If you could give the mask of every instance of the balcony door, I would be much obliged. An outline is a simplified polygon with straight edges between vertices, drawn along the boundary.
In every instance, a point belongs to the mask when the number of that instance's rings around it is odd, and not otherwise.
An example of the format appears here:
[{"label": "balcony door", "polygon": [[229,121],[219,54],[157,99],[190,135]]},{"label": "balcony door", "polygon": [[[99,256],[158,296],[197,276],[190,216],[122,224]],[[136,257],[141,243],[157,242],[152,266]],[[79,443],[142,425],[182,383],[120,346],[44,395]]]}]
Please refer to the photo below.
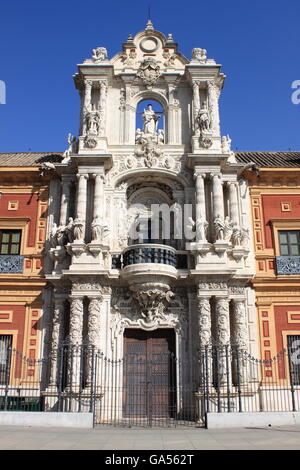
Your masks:
[{"label": "balcony door", "polygon": [[137,418],[148,419],[163,417],[173,417],[176,412],[176,372],[175,349],[175,335],[173,330],[169,329],[160,329],[150,332],[134,329],[126,329],[124,335],[124,358],[123,381],[124,386],[123,393],[123,416],[129,418]]}]

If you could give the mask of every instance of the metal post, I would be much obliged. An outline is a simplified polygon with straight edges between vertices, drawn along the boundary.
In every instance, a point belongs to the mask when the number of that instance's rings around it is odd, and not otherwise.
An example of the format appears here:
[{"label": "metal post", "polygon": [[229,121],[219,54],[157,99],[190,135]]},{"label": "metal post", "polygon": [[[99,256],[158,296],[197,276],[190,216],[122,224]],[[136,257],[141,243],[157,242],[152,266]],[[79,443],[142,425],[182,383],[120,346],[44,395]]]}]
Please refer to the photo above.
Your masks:
[{"label": "metal post", "polygon": [[236,349],[237,365],[237,376],[238,394],[239,408],[239,412],[242,412],[242,406],[241,395],[240,378],[240,365],[239,360],[240,362],[239,353],[239,348],[237,345]]},{"label": "metal post", "polygon": [[8,351],[7,357],[7,361],[5,373],[5,392],[4,411],[8,410],[7,409],[8,401],[8,392],[9,386],[10,372],[11,360],[12,350],[10,346],[7,351]]},{"label": "metal post", "polygon": [[230,379],[229,366],[228,349],[228,345],[225,346],[226,362],[226,369],[227,387],[227,411],[229,412],[231,411],[230,400]]},{"label": "metal post", "polygon": [[295,398],[295,394],[293,377],[293,373],[291,357],[291,349],[289,346],[288,351],[289,370],[289,373],[290,383],[292,398],[292,404],[293,410],[291,411],[296,411]]},{"label": "metal post", "polygon": [[209,361],[208,352],[208,345],[206,345],[205,348],[205,373],[206,391],[206,412],[208,413],[210,412],[209,399],[209,368],[208,359]]},{"label": "metal post", "polygon": [[220,374],[219,367],[220,363],[219,358],[219,346],[216,346],[216,362],[217,372],[216,376],[217,380],[216,386],[217,390],[217,399],[218,413],[222,412],[221,411],[221,407],[220,392]]}]

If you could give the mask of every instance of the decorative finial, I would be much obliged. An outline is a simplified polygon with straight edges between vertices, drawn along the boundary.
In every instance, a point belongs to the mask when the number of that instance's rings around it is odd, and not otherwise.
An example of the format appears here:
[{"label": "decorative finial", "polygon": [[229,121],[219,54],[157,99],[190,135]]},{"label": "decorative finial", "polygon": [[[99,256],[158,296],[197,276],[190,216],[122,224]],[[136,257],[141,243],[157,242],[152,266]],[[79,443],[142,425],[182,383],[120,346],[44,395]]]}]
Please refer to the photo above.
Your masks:
[{"label": "decorative finial", "polygon": [[168,35],[167,42],[173,42],[174,41],[172,35],[172,33],[169,33]]},{"label": "decorative finial", "polygon": [[133,37],[132,34],[129,34],[127,41],[128,42],[132,42],[133,41]]},{"label": "decorative finial", "polygon": [[147,24],[145,30],[154,30],[154,29],[151,19],[149,18],[147,22]]},{"label": "decorative finial", "polygon": [[154,30],[154,29],[151,19],[151,8],[149,4],[148,7],[148,19],[147,24],[145,30]]}]

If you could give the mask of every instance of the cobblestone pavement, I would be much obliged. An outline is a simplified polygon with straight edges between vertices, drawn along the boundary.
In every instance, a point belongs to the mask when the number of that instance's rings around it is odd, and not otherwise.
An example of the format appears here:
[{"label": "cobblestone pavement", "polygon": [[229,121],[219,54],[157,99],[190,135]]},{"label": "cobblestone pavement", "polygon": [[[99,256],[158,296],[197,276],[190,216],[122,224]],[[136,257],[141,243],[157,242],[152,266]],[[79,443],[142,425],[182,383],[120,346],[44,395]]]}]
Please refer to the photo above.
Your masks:
[{"label": "cobblestone pavement", "polygon": [[101,427],[89,429],[34,427],[0,426],[0,450],[7,450],[144,450],[271,450],[285,450],[300,449],[300,426],[292,426],[265,428],[264,427],[235,429],[218,429],[214,430],[198,429],[132,429]]}]

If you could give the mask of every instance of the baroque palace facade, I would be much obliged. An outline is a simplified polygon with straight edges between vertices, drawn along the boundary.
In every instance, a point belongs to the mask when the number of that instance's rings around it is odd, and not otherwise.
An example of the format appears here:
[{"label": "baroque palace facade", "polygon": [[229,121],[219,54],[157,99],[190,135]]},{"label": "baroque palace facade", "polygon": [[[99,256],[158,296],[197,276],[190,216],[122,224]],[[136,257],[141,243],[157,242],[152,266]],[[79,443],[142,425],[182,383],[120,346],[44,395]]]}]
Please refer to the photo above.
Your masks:
[{"label": "baroque palace facade", "polygon": [[[200,351],[217,344],[225,348],[234,345],[251,356],[269,358],[287,345],[287,335],[295,335],[300,326],[300,295],[298,274],[289,270],[296,252],[300,245],[298,222],[299,179],[296,170],[299,153],[278,153],[232,152],[229,136],[223,138],[220,130],[219,99],[225,79],[220,65],[208,58],[206,49],[193,48],[191,60],[181,54],[170,33],[167,37],[155,29],[149,19],[145,29],[123,43],[122,51],[109,59],[106,47],[98,47],[92,51],[92,56],[79,65],[74,81],[80,97],[79,137],[68,136],[68,149],[62,154],[26,154],[20,163],[14,154],[1,157],[1,168],[7,172],[13,164],[22,168],[22,177],[16,175],[17,193],[21,193],[27,174],[40,172],[35,183],[25,191],[36,209],[32,214],[10,212],[23,204],[14,193],[15,179],[1,202],[0,232],[17,230],[21,235],[17,256],[25,256],[22,274],[0,274],[2,287],[0,321],[1,341],[7,330],[22,329],[24,340],[12,343],[30,356],[35,345],[40,344],[42,357],[50,359],[46,373],[48,393],[55,392],[60,373],[58,349],[67,343],[69,347],[83,344],[100,351],[108,361],[122,362],[127,355],[134,359],[113,378],[115,386],[152,382],[147,368],[142,370],[133,364],[156,361],[156,375],[167,377],[165,387],[174,392],[162,393],[164,405],[182,402],[183,384],[194,395],[203,376],[214,385],[231,381],[259,381],[254,371],[241,374],[228,364],[227,357],[212,359],[212,364],[203,371],[196,360]],[[71,366],[67,359],[65,383],[89,389],[93,373],[89,355],[85,360],[77,354]],[[125,411],[126,415],[138,414],[134,404],[136,397],[132,391],[125,397],[116,393],[104,406]],[[26,328],[8,323],[13,296],[17,296]],[[182,362],[171,370],[158,357],[167,353]],[[34,319],[39,321],[37,344],[32,332]],[[24,293],[23,276],[36,293]],[[256,289],[258,314],[255,303]]]},{"label": "baroque palace facade", "polygon": [[[170,34],[167,38],[149,23],[145,30],[128,39],[121,52],[109,60],[105,48],[94,49],[92,58],[79,65],[74,79],[81,98],[80,129],[78,140],[70,136],[70,145],[61,163],[54,164],[57,177],[51,180],[49,219],[51,269],[45,275],[50,284],[48,306],[49,314],[54,310],[52,337],[48,340],[56,346],[66,335],[75,343],[80,343],[85,339],[101,349],[106,356],[116,359],[133,347],[131,336],[148,347],[157,328],[166,333],[166,347],[181,357],[191,358],[200,347],[208,343],[212,337],[223,344],[229,343],[231,338],[253,352],[257,352],[254,294],[248,282],[254,276],[254,262],[250,247],[248,184],[240,176],[245,165],[236,161],[227,138],[221,138],[218,102],[225,78],[219,65],[212,59],[207,59],[205,49],[193,49],[193,59],[188,61],[179,51]],[[154,237],[151,225],[154,205],[173,212],[170,235],[163,233],[165,218],[158,215],[158,233]],[[64,325],[65,301],[69,305],[70,319],[68,326]],[[137,127],[141,117],[143,127]]]}]

